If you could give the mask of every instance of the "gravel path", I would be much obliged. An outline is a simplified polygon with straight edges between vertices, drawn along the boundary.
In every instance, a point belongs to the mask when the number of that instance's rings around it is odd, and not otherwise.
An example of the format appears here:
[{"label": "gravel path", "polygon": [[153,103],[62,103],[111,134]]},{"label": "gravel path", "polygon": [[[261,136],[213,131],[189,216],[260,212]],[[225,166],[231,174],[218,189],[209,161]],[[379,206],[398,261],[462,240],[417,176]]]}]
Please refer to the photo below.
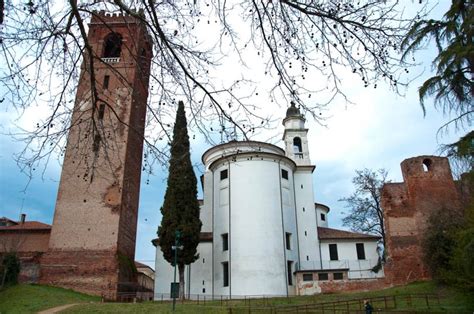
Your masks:
[{"label": "gravel path", "polygon": [[78,304],[67,304],[65,305],[59,306],[42,311],[38,312],[38,314],[50,314],[59,313],[61,311],[76,305]]}]

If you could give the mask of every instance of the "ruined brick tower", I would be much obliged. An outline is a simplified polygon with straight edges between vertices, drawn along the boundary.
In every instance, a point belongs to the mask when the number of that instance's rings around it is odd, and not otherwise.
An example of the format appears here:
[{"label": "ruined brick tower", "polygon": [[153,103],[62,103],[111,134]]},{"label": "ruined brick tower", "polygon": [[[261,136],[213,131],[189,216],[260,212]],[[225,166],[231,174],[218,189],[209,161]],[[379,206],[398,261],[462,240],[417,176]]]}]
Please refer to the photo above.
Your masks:
[{"label": "ruined brick tower", "polygon": [[89,27],[88,40],[92,48],[93,72],[90,66],[90,58],[85,57],[81,68],[81,72],[63,166],[48,251],[43,257],[41,263],[41,283],[54,285],[103,296],[114,300],[119,292],[133,289],[135,248],[144,129],[152,48],[152,42],[143,23],[131,16],[119,14],[111,15],[102,11],[93,13]]},{"label": "ruined brick tower", "polygon": [[423,251],[422,246],[424,233],[430,214],[439,210],[455,211],[461,209],[460,195],[452,176],[448,159],[443,157],[427,156],[420,156],[404,160],[401,164],[404,183],[386,183],[383,188],[381,200],[385,218],[386,242],[389,260],[384,267],[387,281],[392,284],[404,284],[412,281],[429,279],[430,275],[426,266],[423,261]]}]

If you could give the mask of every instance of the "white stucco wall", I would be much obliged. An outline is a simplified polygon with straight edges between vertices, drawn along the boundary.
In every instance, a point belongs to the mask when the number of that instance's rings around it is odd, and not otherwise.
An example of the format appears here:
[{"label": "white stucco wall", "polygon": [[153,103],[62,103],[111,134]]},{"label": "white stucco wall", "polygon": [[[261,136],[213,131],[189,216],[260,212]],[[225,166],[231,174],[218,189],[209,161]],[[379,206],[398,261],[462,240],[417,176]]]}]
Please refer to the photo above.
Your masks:
[{"label": "white stucco wall", "polygon": [[[288,232],[290,235],[290,249],[286,249],[286,237],[285,240],[285,260],[293,262],[291,273],[292,273],[292,284],[288,286],[288,295],[295,295],[295,277],[293,273],[296,269],[297,264],[299,260],[299,238],[297,226],[297,217],[295,205],[294,180],[293,172],[291,167],[284,163],[281,163],[280,168],[288,171],[288,179],[280,178],[281,186],[282,198],[283,220],[284,224],[285,238]],[[287,273],[288,269],[286,269]]]},{"label": "white stucco wall", "polygon": [[190,294],[190,299],[196,299],[199,294],[201,298],[205,296],[209,299],[212,295],[212,290],[213,286],[212,279],[212,242],[201,242],[198,246],[198,250],[199,258],[193,263],[189,267],[187,282],[188,282],[187,287],[190,289],[186,291]]},{"label": "white stucco wall", "polygon": [[[328,215],[329,211],[327,207],[322,206],[319,204],[315,204],[316,215],[317,221],[317,225],[320,227],[325,227],[327,228],[329,224],[328,223]],[[323,214],[325,218],[325,220],[322,220],[321,218],[321,214]]]},{"label": "white stucco wall", "polygon": [[[197,250],[199,257],[195,262],[185,267],[185,295],[192,299],[196,299],[199,294],[201,299],[203,297],[211,298],[212,294],[212,242],[203,242],[198,245]],[[165,260],[159,246],[156,248],[155,271],[155,279],[154,300],[169,299],[170,297],[170,285],[174,280],[174,267]],[[179,273],[177,269],[176,276],[176,282],[179,282]]]},{"label": "white stucco wall", "polygon": [[307,168],[301,169],[298,168],[294,175],[295,186],[296,208],[298,226],[298,230],[300,258],[300,262],[299,269],[305,269],[306,262],[311,261],[319,261],[320,259],[318,242],[316,212],[314,209],[314,199],[312,174],[311,170]]},{"label": "white stucco wall", "polygon": [[[174,268],[164,259],[163,255],[159,246],[156,247],[155,264],[155,283],[154,294],[154,300],[169,299],[170,297],[170,283],[173,282],[174,274]],[[177,269],[176,275],[177,281],[179,283],[179,274]]]},{"label": "white stucco wall", "polygon": [[[215,212],[214,231],[215,265],[219,265],[215,268],[215,294],[229,294],[233,296],[256,295],[287,295],[286,277],[285,238],[281,207],[280,192],[280,164],[278,158],[266,156],[237,156],[233,162],[218,164],[214,170],[214,178],[220,183],[215,185],[215,203],[221,205],[218,212]],[[223,287],[222,272],[222,262],[229,262],[229,287]],[[229,233],[229,251],[222,252],[222,233]],[[229,179],[220,180],[220,172],[224,169],[228,169]]]},{"label": "white stucco wall", "polygon": [[[213,293],[216,295],[229,295],[229,287],[223,287],[223,262],[229,262],[229,250],[223,252],[222,234],[229,234],[229,178],[222,180],[220,178],[220,172],[227,169],[229,171],[228,162],[224,161],[217,166],[212,173],[214,178],[213,191],[214,216],[213,221],[213,242],[214,258],[213,263],[214,267],[213,271],[214,275],[214,280]],[[231,245],[229,235],[229,248]]]},{"label": "white stucco wall", "polygon": [[213,206],[212,199],[212,187],[214,183],[213,180],[212,173],[207,171],[204,175],[204,179],[203,198],[204,202],[200,209],[200,218],[202,223],[201,232],[212,232],[212,210]]}]

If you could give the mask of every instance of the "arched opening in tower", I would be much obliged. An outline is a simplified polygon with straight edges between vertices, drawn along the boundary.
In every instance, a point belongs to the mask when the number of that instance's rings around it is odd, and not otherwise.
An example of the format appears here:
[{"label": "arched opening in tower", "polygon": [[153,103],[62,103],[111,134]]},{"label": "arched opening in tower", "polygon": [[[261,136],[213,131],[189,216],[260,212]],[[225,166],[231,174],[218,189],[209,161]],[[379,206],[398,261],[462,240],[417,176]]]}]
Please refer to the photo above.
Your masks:
[{"label": "arched opening in tower", "polygon": [[423,171],[425,172],[427,172],[431,171],[432,166],[432,162],[431,159],[424,159],[423,162]]},{"label": "arched opening in tower", "polygon": [[301,154],[302,152],[302,148],[301,139],[299,137],[295,137],[293,140],[293,150],[295,154]]},{"label": "arched opening in tower", "polygon": [[104,46],[103,51],[102,58],[119,58],[121,53],[122,40],[122,36],[119,34],[114,32],[107,35],[107,36],[104,41]]}]

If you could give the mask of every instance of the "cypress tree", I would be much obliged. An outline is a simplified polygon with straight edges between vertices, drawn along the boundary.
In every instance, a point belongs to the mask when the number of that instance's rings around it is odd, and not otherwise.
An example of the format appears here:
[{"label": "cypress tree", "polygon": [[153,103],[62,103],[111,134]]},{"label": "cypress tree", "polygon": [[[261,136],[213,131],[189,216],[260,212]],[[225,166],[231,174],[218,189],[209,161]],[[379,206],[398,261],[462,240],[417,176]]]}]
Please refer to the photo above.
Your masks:
[{"label": "cypress tree", "polygon": [[187,129],[187,124],[183,102],[179,101],[173,133],[173,139],[171,145],[171,154],[169,164],[169,173],[167,183],[167,188],[163,205],[161,209],[162,217],[161,225],[158,229],[159,244],[164,257],[170,264],[174,266],[174,251],[171,247],[175,245],[175,232],[179,231],[181,235],[179,243],[180,248],[177,255],[177,264],[179,271],[180,293],[180,298],[184,298],[184,267],[199,259],[196,248],[199,243],[200,232],[202,224],[199,217],[200,210],[197,198],[197,180],[191,163],[189,145],[190,147]]}]

